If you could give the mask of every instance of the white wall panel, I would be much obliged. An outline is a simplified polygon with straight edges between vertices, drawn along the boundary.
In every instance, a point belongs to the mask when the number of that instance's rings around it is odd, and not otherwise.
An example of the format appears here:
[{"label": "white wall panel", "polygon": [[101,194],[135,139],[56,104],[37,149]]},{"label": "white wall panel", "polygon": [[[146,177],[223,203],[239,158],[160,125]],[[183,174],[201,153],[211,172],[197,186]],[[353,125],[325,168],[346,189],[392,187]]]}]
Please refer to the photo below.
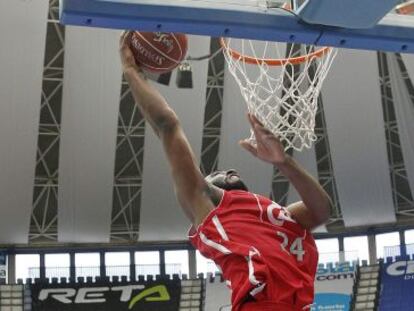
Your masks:
[{"label": "white wall panel", "polygon": [[119,31],[89,28],[67,27],[66,32],[65,55],[65,72],[62,105],[62,123],[60,148],[59,195],[59,209],[58,238],[60,242],[109,242],[110,231],[117,129],[117,124],[122,76],[118,52]]},{"label": "white wall panel", "polygon": [[48,8],[48,0],[27,1],[4,0],[0,2],[0,102],[0,227],[0,243],[27,243],[32,208],[34,179],[36,163],[36,151],[38,135],[44,57],[46,38],[46,31]]},{"label": "white wall panel", "polygon": [[338,55],[324,84],[323,95],[326,121],[332,156],[333,166],[343,216],[346,226],[370,225],[383,223],[394,222],[395,218],[386,146],[380,89],[377,56],[374,52],[347,50],[341,50]]},{"label": "white wall panel", "polygon": [[[147,123],[145,139],[144,165],[140,225],[140,241],[175,240],[185,240],[189,224],[178,204],[173,190],[173,186],[169,168],[160,142]],[[193,71],[194,89],[178,89],[175,85],[175,70],[169,87],[155,84],[179,117],[185,132],[194,151],[196,158],[200,160],[204,115],[206,99],[206,84],[208,71],[208,61],[193,62]],[[189,36],[189,56],[200,56],[209,54],[210,41],[207,37]]]}]

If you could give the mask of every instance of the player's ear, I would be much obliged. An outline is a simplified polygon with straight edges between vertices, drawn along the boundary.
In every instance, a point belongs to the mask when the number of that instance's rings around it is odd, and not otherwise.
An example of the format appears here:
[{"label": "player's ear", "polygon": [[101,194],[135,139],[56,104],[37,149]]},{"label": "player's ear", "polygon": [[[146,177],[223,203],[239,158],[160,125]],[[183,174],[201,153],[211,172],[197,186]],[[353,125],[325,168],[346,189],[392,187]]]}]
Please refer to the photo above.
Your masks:
[{"label": "player's ear", "polygon": [[208,189],[208,195],[215,207],[216,205],[216,207],[220,204],[223,194],[224,196],[224,191],[220,188],[208,182],[206,182]]}]

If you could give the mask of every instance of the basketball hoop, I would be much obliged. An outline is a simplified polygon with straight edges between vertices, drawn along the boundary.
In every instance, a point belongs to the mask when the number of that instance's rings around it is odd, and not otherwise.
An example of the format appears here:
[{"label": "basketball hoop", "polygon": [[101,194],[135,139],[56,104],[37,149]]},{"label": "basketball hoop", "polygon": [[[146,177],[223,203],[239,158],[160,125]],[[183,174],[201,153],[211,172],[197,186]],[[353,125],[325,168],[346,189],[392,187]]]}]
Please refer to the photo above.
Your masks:
[{"label": "basketball hoop", "polygon": [[[220,41],[229,69],[239,86],[249,112],[254,114],[271,132],[278,136],[285,145],[286,150],[290,148],[301,151],[305,148],[310,148],[317,137],[314,132],[316,114],[318,106],[318,99],[322,84],[331,66],[337,50],[327,47],[317,48],[313,46],[307,46],[296,44],[273,42],[267,42],[242,39],[221,38]],[[253,132],[250,139],[254,139]]]}]

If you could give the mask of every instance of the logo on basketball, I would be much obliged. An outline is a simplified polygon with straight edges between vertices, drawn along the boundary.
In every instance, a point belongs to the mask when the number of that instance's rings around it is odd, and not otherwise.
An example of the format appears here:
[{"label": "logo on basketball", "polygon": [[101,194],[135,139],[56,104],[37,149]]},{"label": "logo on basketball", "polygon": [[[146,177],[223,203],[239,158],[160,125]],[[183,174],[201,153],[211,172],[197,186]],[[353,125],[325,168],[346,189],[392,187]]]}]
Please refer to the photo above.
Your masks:
[{"label": "logo on basketball", "polygon": [[188,47],[188,43],[186,35],[182,34],[155,32],[143,32],[135,31],[131,37],[130,44],[137,63],[142,68],[153,72],[162,73],[171,71],[179,65],[185,57]]},{"label": "logo on basketball", "polygon": [[154,37],[153,40],[155,42],[159,42],[163,44],[166,48],[166,52],[169,53],[174,49],[174,43],[171,36],[169,34],[158,32],[156,32]]},{"label": "logo on basketball", "polygon": [[165,58],[159,54],[156,53],[151,51],[144,47],[141,43],[137,38],[138,37],[133,37],[132,42],[132,43],[136,49],[137,52],[147,59],[161,66],[165,60]]}]

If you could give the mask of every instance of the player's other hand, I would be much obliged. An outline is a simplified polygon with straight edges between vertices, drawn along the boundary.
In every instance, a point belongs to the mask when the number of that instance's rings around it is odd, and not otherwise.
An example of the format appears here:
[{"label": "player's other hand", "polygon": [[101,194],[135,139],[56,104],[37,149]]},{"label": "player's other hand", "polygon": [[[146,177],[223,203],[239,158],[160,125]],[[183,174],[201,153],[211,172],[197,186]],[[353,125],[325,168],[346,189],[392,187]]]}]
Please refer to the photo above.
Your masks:
[{"label": "player's other hand", "polygon": [[280,141],[275,135],[263,126],[263,125],[253,114],[249,113],[247,116],[250,124],[254,133],[256,139],[256,143],[254,143],[249,139],[241,140],[240,145],[245,149],[251,153],[256,157],[266,162],[277,165],[284,164],[288,156],[285,152],[283,144]]},{"label": "player's other hand", "polygon": [[132,32],[130,31],[123,31],[120,37],[119,48],[120,56],[121,58],[122,68],[124,72],[130,69],[138,70],[138,67],[135,61],[135,59],[132,51],[130,47],[130,43]]}]

